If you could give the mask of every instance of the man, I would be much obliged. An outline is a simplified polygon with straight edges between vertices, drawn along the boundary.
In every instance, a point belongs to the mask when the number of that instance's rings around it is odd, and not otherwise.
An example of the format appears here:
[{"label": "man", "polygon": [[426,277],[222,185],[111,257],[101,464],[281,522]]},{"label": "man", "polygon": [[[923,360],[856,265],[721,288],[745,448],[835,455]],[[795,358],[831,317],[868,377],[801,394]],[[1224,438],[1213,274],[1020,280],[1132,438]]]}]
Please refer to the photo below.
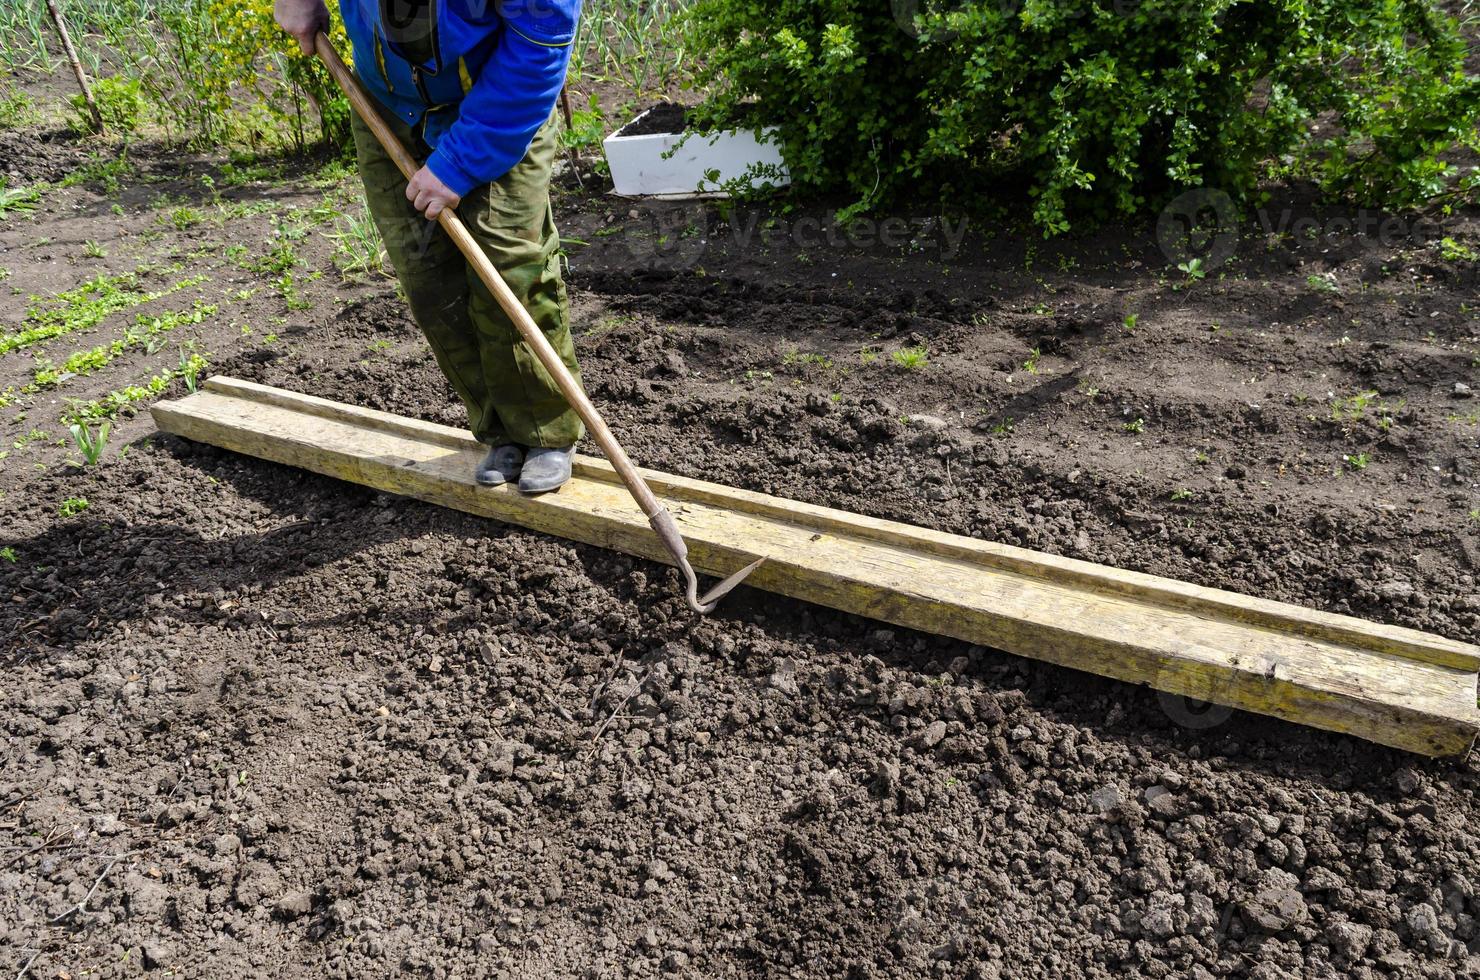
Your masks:
[{"label": "man", "polygon": [[[489,487],[515,481],[525,493],[550,492],[570,479],[573,450],[584,429],[550,377],[455,246],[434,221],[444,208],[453,208],[579,381],[548,189],[558,138],[555,105],[564,81],[580,9],[580,0],[340,0],[340,10],[352,44],[355,72],[372,95],[383,119],[423,166],[408,183],[364,122],[354,118],[354,138],[367,201],[416,321],[428,339],[440,367],[467,408],[472,434],[490,449],[474,475]],[[324,0],[275,0],[275,20],[311,54],[317,34],[330,26]]]}]

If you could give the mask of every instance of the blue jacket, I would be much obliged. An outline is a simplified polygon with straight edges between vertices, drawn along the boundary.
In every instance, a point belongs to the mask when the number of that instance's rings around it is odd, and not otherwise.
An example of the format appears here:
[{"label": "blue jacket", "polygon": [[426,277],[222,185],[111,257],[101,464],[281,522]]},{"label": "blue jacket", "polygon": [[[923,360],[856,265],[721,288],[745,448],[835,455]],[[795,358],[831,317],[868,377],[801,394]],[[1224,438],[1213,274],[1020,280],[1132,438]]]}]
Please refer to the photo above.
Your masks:
[{"label": "blue jacket", "polygon": [[564,81],[580,12],[581,0],[431,0],[433,60],[413,65],[387,37],[382,0],[340,0],[340,9],[352,46],[356,72],[371,94],[413,128],[424,118],[424,138],[433,151],[426,166],[453,191],[462,196],[477,186],[499,179],[523,159],[538,129],[548,120]]}]

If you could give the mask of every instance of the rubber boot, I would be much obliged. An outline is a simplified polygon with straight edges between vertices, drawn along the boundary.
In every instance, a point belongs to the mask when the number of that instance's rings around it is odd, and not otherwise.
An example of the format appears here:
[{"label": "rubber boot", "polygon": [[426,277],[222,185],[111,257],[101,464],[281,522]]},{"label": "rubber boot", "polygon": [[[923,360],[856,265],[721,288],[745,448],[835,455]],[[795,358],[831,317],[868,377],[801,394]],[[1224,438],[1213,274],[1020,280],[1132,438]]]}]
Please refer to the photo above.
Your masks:
[{"label": "rubber boot", "polygon": [[525,460],[523,448],[517,445],[508,444],[492,447],[475,469],[475,478],[478,483],[485,486],[499,486],[519,479]]},{"label": "rubber boot", "polygon": [[550,492],[564,485],[571,478],[574,445],[560,448],[530,448],[519,478],[518,488],[521,492],[532,494]]}]

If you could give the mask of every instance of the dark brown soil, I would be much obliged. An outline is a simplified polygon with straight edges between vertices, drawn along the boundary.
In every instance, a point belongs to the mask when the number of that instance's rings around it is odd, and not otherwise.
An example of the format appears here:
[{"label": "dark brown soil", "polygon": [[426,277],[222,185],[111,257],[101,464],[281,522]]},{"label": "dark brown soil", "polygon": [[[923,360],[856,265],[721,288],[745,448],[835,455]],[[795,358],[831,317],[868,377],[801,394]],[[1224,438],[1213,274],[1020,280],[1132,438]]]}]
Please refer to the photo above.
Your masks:
[{"label": "dark brown soil", "polygon": [[677,134],[685,131],[687,108],[677,103],[665,102],[654,106],[639,115],[614,135],[626,137],[660,134]]},{"label": "dark brown soil", "polygon": [[[5,409],[0,578],[4,756],[0,759],[0,966],[42,977],[172,972],[183,976],[1438,977],[1480,974],[1480,769],[1473,760],[1427,761],[1343,737],[1161,698],[1154,692],[743,590],[708,620],[684,612],[668,569],[153,434],[146,415],[123,421],[98,467],[68,468],[58,418],[67,397],[90,399],[173,367],[184,335],[210,354],[211,370],[455,425],[463,416],[386,279],[342,285],[311,209],[326,195],[300,168],[285,181],[227,185],[220,164],[143,151],[116,195],[93,183],[46,194],[38,212],[0,223],[4,322],[19,324],[29,301],[147,261],[151,290],[196,273],[212,278],[44,347],[51,359],[118,337],[138,313],[220,304],[210,319]],[[591,392],[637,462],[687,475],[1474,640],[1480,635],[1477,375],[1480,217],[1445,218],[1446,247],[1422,234],[1289,238],[1246,225],[1234,262],[1195,282],[1169,269],[1147,228],[1049,244],[916,219],[829,235],[825,208],[776,215],[609,202],[562,189],[556,208],[568,238],[579,346]],[[302,225],[292,296],[249,265]],[[70,143],[28,142],[26,181],[78,165]],[[31,348],[0,357],[0,390],[25,384],[36,368]],[[1268,206],[1275,233],[1282,217],[1346,218],[1291,197]],[[179,228],[169,215],[185,205],[222,217]],[[229,212],[218,211],[200,174],[211,174]],[[926,359],[910,370],[892,356],[916,347]]]}]

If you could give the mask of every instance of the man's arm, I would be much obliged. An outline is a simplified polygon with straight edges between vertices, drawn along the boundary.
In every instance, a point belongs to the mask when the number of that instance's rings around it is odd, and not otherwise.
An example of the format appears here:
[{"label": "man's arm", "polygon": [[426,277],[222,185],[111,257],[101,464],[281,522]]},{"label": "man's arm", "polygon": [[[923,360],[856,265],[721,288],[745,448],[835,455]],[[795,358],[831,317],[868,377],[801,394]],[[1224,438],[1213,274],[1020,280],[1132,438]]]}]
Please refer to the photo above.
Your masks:
[{"label": "man's arm", "polygon": [[455,195],[466,194],[472,188],[501,178],[523,159],[537,131],[549,117],[565,79],[580,10],[580,0],[509,0],[498,7],[505,23],[497,47],[460,107],[458,119],[439,141],[424,170]]},{"label": "man's arm", "polygon": [[274,9],[275,20],[282,29],[299,41],[303,54],[312,55],[315,51],[315,40],[318,33],[328,32],[330,25],[329,12],[323,0],[275,0]]}]

